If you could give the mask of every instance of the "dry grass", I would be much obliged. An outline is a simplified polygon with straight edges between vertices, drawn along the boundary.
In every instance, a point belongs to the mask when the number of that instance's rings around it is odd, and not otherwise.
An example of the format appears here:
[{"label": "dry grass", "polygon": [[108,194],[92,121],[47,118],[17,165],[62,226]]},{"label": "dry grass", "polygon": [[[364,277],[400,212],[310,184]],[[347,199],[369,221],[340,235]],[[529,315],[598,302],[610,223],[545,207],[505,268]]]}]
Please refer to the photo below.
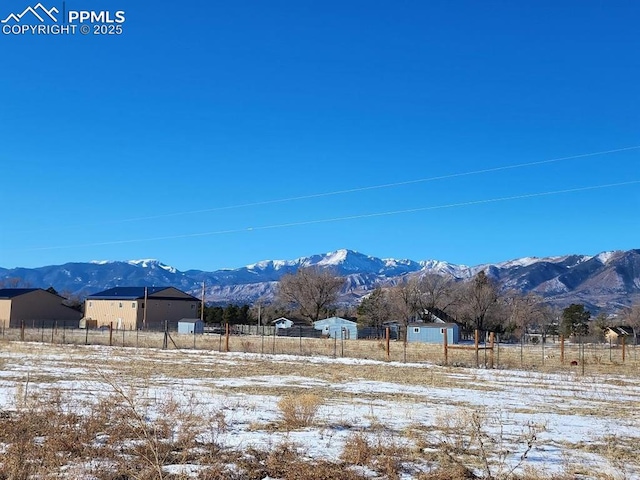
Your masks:
[{"label": "dry grass", "polygon": [[318,395],[310,393],[305,393],[294,395],[287,395],[281,398],[277,405],[282,417],[281,423],[286,430],[307,427],[312,425],[318,410],[322,403],[322,399]]},{"label": "dry grass", "polygon": [[[111,350],[65,345],[47,345],[4,341],[2,361],[8,368],[3,380],[17,382],[13,411],[0,414],[0,479],[55,478],[78,478],[88,470],[98,480],[187,478],[168,474],[167,465],[194,464],[201,468],[192,478],[215,479],[262,479],[268,477],[285,479],[361,479],[368,468],[380,479],[411,478],[443,480],[471,478],[523,480],[564,479],[564,474],[549,475],[526,468],[526,459],[542,426],[523,423],[515,434],[500,428],[511,420],[462,407],[430,424],[416,422],[411,429],[399,432],[389,429],[382,410],[374,411],[373,405],[386,400],[408,404],[425,401],[424,396],[402,391],[404,386],[429,386],[440,389],[465,387],[469,392],[534,385],[547,389],[550,412],[554,409],[553,385],[546,385],[540,372],[521,373],[511,382],[509,372],[500,371],[492,373],[500,383],[487,384],[481,371],[435,366],[406,366],[397,363],[361,364],[336,364],[334,369],[311,358],[291,359],[256,355],[245,357],[218,355],[210,356],[207,352],[147,350],[115,347]],[[334,432],[354,429],[347,418],[318,417],[318,412],[337,404],[372,405],[370,415],[364,415],[370,426],[348,436],[336,461],[309,458],[304,450],[288,441],[261,448],[245,444],[236,449],[223,448],[216,438],[239,426],[221,411],[233,412],[235,405],[221,405],[219,412],[199,412],[197,397],[185,407],[166,394],[157,399],[150,391],[160,385],[182,390],[193,379],[216,395],[270,395],[280,416],[272,432],[267,424],[256,419],[251,428],[274,436],[311,426]],[[618,479],[633,478],[639,467],[634,456],[634,440],[608,435],[595,444],[567,445],[567,449],[598,455],[608,462]],[[74,405],[63,389],[54,389],[45,395],[33,385],[72,378],[78,382],[99,380],[108,387],[107,395]],[[583,376],[573,370],[562,374],[562,388],[574,388],[575,398],[603,383],[595,373]],[[217,387],[214,382],[225,378],[276,377],[280,376],[315,380],[312,385],[280,382]],[[398,385],[398,393],[362,392],[355,394],[334,387],[356,380],[389,382]],[[56,370],[47,370],[46,364],[33,368],[33,351],[55,358]],[[611,415],[632,416],[638,404],[619,403]],[[632,377],[607,377],[606,385],[634,387]],[[517,473],[507,458],[506,446],[511,445],[511,457],[524,457]],[[597,414],[598,403],[575,413]],[[589,472],[592,478],[613,480],[605,475]],[[248,348],[259,349],[261,342],[253,340]],[[568,473],[578,471],[568,464]]]}]

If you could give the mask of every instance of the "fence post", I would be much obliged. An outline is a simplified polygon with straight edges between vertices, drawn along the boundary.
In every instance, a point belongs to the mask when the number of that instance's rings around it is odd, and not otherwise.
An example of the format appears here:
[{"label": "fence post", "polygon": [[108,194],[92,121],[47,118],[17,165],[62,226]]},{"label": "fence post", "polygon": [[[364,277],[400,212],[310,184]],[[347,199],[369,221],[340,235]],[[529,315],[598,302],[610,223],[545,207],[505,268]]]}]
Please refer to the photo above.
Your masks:
[{"label": "fence post", "polygon": [[112,346],[113,342],[113,322],[110,322],[109,327],[109,346]]},{"label": "fence post", "polygon": [[563,366],[564,363],[564,335],[560,335],[560,361]]},{"label": "fence post", "polygon": [[386,358],[388,362],[390,359],[390,327],[386,327],[385,331],[386,337]]},{"label": "fence post", "polygon": [[444,365],[447,366],[448,364],[448,339],[447,328],[443,328],[443,338],[444,358]]},{"label": "fence post", "polygon": [[490,348],[490,354],[489,352],[490,358],[490,368],[493,369],[494,367],[494,342],[495,336],[494,332],[490,332],[489,336]]},{"label": "fence post", "polygon": [[300,324],[299,329],[299,340],[300,354],[302,354],[302,327]]},{"label": "fence post", "polygon": [[88,345],[88,338],[89,328],[88,323],[85,323],[85,345]]},{"label": "fence post", "polygon": [[52,323],[51,338],[51,342],[53,345],[54,341],[55,326],[55,322]]},{"label": "fence post", "polygon": [[475,330],[474,340],[474,344],[476,360],[476,368],[479,368],[479,328]]},{"label": "fence post", "polygon": [[[44,320],[42,321],[41,332],[41,342],[44,343],[44,333],[45,329]],[[3,323],[4,325],[4,322]]]},{"label": "fence post", "polygon": [[263,324],[262,327],[261,344],[261,354],[264,355],[264,344],[265,328]]},{"label": "fence post", "polygon": [[24,341],[25,329],[24,320],[21,321],[20,332],[20,340],[23,341]]},{"label": "fence post", "polygon": [[623,364],[625,362],[626,354],[626,345],[625,338],[623,335],[621,340],[622,342],[622,360]]},{"label": "fence post", "polygon": [[225,326],[226,326],[225,331],[225,352],[229,353],[229,342],[230,330],[229,323],[226,323]]}]

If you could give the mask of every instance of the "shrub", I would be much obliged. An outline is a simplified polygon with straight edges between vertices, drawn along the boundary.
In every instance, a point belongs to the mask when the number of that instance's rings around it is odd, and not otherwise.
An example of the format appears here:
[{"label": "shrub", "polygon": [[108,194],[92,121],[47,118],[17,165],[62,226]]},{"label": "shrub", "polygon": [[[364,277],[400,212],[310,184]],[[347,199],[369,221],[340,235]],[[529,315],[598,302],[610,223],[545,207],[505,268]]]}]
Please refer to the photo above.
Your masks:
[{"label": "shrub", "polygon": [[297,395],[285,395],[278,403],[278,407],[282,415],[282,424],[288,428],[297,428],[306,427],[312,425],[314,419],[321,404],[321,399],[318,395],[305,393]]}]

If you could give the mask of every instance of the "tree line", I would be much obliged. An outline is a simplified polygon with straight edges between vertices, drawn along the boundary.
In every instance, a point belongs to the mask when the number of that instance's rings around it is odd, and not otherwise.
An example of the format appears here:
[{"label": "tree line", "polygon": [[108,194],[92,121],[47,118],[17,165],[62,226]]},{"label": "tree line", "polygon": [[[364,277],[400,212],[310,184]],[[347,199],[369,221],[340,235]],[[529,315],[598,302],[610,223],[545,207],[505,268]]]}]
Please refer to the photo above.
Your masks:
[{"label": "tree line", "polygon": [[339,296],[344,290],[346,279],[334,274],[330,270],[311,267],[300,269],[295,273],[286,275],[281,279],[275,300],[262,308],[263,318],[274,318],[291,315],[312,322],[335,314],[356,321],[362,326],[369,326],[381,329],[388,321],[395,321],[406,329],[407,325],[415,321],[432,322],[437,318],[458,323],[468,335],[475,330],[497,332],[505,337],[520,338],[527,334],[534,332],[543,337],[550,335],[581,336],[601,334],[606,327],[624,323],[640,333],[640,303],[623,310],[616,318],[610,318],[603,312],[594,319],[584,305],[573,304],[561,310],[548,304],[541,296],[530,293],[525,294],[502,287],[482,270],[472,278],[464,281],[444,274],[428,273],[418,276],[405,277],[392,285],[378,287],[363,298],[357,308],[338,304]]},{"label": "tree line", "polygon": [[[475,330],[490,331],[517,338],[532,332],[542,335],[586,336],[602,333],[606,327],[623,324],[640,334],[640,302],[622,310],[613,318],[602,312],[594,318],[584,305],[574,304],[562,309],[551,306],[540,296],[530,293],[526,294],[503,288],[482,270],[472,278],[465,281],[443,274],[430,273],[402,278],[393,284],[379,286],[363,297],[357,306],[338,303],[346,284],[346,279],[337,275],[329,269],[307,267],[281,277],[275,299],[260,299],[252,304],[236,304],[204,306],[204,321],[210,324],[266,324],[280,317],[304,320],[310,323],[334,315],[356,321],[359,325],[381,329],[391,320],[406,328],[408,324],[417,321],[430,322],[437,318],[458,323],[468,335]],[[46,290],[65,298],[64,304],[81,311],[83,306],[82,300],[69,292],[58,293],[52,286]],[[19,278],[0,279],[0,288],[28,288],[30,284]]]}]

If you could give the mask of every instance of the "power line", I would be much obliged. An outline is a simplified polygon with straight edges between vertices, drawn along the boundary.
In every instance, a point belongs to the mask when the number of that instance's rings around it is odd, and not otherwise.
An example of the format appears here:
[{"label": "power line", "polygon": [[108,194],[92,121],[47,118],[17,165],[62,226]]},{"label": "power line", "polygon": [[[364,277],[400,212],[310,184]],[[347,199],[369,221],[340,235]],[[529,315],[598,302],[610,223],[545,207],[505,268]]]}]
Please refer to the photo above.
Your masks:
[{"label": "power line", "polygon": [[194,233],[134,239],[90,243],[60,246],[38,247],[16,250],[12,251],[35,251],[64,249],[126,244],[199,237],[241,233],[264,230],[302,226],[370,218],[414,213],[419,212],[461,207],[509,201],[570,193],[640,184],[640,180],[634,180],[625,182],[605,184],[567,189],[510,196],[439,205],[372,213],[312,220],[266,225],[262,226]]},{"label": "power line", "polygon": [[60,226],[49,229],[44,229],[15,232],[19,233],[26,233],[78,227],[109,225],[160,219],[173,217],[206,213],[292,202],[361,192],[409,185],[469,176],[529,167],[591,157],[640,149],[640,145],[626,147],[544,160],[475,170],[442,175],[396,182],[381,184],[304,195],[224,206],[202,209],[152,215],[148,216],[128,218],[105,222]]}]

